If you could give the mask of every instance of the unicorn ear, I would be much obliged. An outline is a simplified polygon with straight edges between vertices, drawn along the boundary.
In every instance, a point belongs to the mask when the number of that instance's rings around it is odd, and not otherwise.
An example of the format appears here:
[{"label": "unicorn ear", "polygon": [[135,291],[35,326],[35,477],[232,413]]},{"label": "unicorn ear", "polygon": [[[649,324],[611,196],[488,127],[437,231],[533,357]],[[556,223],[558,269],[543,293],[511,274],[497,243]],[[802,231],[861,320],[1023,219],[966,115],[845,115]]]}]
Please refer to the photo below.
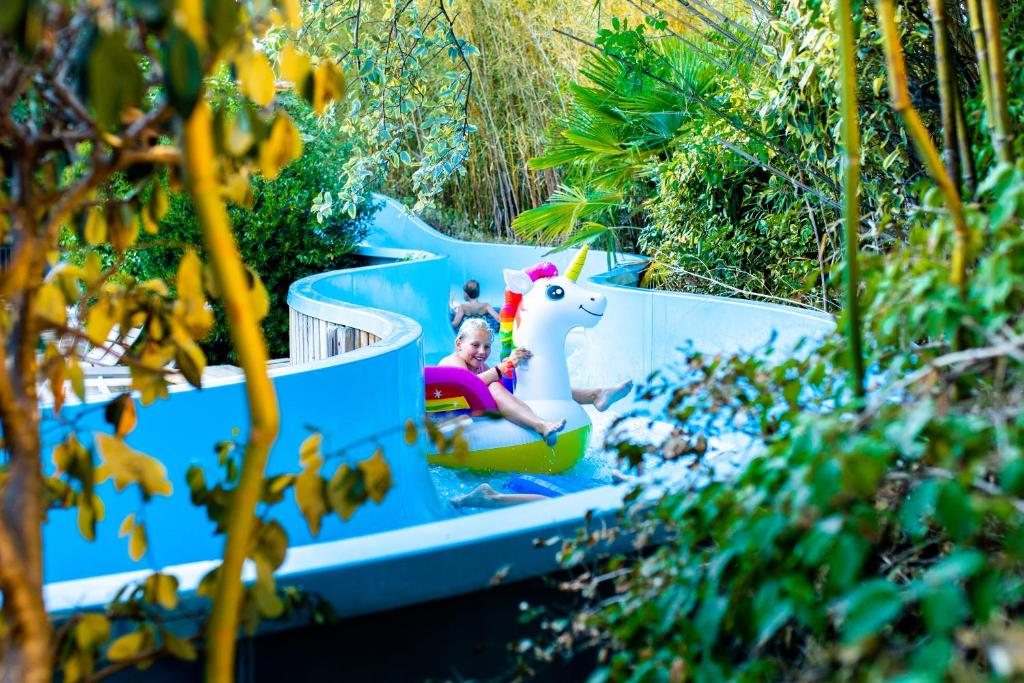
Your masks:
[{"label": "unicorn ear", "polygon": [[534,283],[529,276],[523,270],[504,269],[503,272],[505,284],[507,289],[515,293],[524,294],[532,288]]}]

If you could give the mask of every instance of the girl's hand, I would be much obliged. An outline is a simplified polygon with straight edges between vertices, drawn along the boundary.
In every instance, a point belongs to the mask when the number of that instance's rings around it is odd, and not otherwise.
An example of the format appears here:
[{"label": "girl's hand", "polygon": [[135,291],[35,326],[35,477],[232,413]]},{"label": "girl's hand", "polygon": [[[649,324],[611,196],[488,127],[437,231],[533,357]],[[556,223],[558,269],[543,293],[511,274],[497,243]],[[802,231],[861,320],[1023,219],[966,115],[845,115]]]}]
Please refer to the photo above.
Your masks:
[{"label": "girl's hand", "polygon": [[524,348],[517,348],[513,350],[508,359],[515,368],[519,363],[532,357],[532,352]]}]

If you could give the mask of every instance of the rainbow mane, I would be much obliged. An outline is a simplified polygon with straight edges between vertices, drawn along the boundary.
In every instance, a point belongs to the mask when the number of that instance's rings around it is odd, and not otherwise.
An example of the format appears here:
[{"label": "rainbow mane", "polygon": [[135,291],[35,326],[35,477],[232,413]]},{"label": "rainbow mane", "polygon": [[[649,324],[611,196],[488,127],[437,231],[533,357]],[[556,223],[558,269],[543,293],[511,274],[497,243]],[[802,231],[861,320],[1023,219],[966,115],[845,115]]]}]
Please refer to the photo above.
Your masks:
[{"label": "rainbow mane", "polygon": [[[505,301],[499,313],[499,340],[501,344],[500,360],[504,360],[509,357],[515,348],[513,341],[513,327],[523,294],[506,289],[505,294]],[[558,276],[558,269],[554,264],[545,261],[523,270],[534,282],[542,278]],[[506,376],[512,378],[511,370]]]}]

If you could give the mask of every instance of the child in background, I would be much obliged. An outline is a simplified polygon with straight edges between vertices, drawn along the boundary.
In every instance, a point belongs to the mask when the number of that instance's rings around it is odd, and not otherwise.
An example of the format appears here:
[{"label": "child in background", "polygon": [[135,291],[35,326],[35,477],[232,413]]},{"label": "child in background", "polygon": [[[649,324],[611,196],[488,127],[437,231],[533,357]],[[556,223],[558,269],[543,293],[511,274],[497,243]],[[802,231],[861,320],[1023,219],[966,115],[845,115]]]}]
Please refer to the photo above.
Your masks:
[{"label": "child in background", "polygon": [[457,330],[465,318],[477,318],[486,319],[489,315],[493,320],[495,325],[488,324],[492,329],[496,326],[500,316],[490,304],[478,300],[479,294],[479,283],[472,279],[467,281],[463,287],[465,302],[457,305],[454,309],[454,316],[451,321],[452,327]]}]

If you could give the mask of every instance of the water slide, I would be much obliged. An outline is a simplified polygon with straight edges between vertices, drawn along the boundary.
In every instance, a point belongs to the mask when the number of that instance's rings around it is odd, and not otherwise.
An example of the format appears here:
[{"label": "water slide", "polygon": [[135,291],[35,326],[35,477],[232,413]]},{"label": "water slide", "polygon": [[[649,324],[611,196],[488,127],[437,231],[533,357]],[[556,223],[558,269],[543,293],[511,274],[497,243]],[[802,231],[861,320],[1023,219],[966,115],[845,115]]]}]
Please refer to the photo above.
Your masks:
[{"label": "water slide", "polygon": [[[439,494],[425,459],[425,444],[406,445],[401,426],[424,415],[423,368],[450,351],[454,337],[445,314],[451,300],[461,300],[461,286],[469,277],[480,281],[483,301],[501,301],[503,268],[523,268],[547,258],[564,270],[573,253],[547,254],[547,248],[462,242],[439,234],[390,198],[377,196],[381,206],[361,252],[369,265],[316,275],[294,283],[288,296],[292,317],[293,363],[271,371],[281,410],[281,434],[271,454],[268,474],[297,471],[299,446],[313,428],[323,433],[328,473],[343,462],[364,459],[380,446],[393,472],[394,486],[380,504],[367,503],[347,522],[328,517],[317,537],[312,536],[291,499],[274,508],[270,516],[283,524],[289,536],[290,552],[278,575],[281,585],[295,584],[321,594],[343,618],[485,589],[499,570],[508,582],[547,573],[557,568],[557,545],[537,547],[533,540],[574,533],[590,510],[598,518],[619,508],[627,487],[607,485],[544,502],[462,515]],[[157,569],[176,575],[186,595],[215,564],[222,546],[203,510],[191,505],[184,475],[191,463],[204,466],[208,482],[219,477],[214,443],[245,436],[248,422],[242,379],[225,378],[207,383],[201,391],[175,386],[171,398],[140,409],[139,427],[126,439],[129,446],[162,459],[175,489],[171,497],[156,497],[144,507],[151,554],[135,563],[117,530],[126,514],[142,510],[137,491],[116,492],[109,481],[98,488],[107,508],[94,542],[84,541],[78,531],[75,510],[51,512],[45,528],[45,594],[48,607],[55,614],[106,604],[120,587]],[[751,301],[645,290],[635,286],[642,265],[634,258],[592,252],[579,281],[608,297],[607,314],[594,329],[570,335],[570,368],[575,381],[597,386],[631,377],[637,381],[678,358],[681,346],[710,353],[752,350],[773,339],[776,349],[791,349],[802,337],[820,337],[833,329],[831,318],[812,311]],[[47,411],[43,429],[45,454],[73,428],[87,443],[95,432],[107,431],[100,402],[66,407],[59,420]],[[340,326],[361,329],[377,341],[337,356],[328,332]]]}]

